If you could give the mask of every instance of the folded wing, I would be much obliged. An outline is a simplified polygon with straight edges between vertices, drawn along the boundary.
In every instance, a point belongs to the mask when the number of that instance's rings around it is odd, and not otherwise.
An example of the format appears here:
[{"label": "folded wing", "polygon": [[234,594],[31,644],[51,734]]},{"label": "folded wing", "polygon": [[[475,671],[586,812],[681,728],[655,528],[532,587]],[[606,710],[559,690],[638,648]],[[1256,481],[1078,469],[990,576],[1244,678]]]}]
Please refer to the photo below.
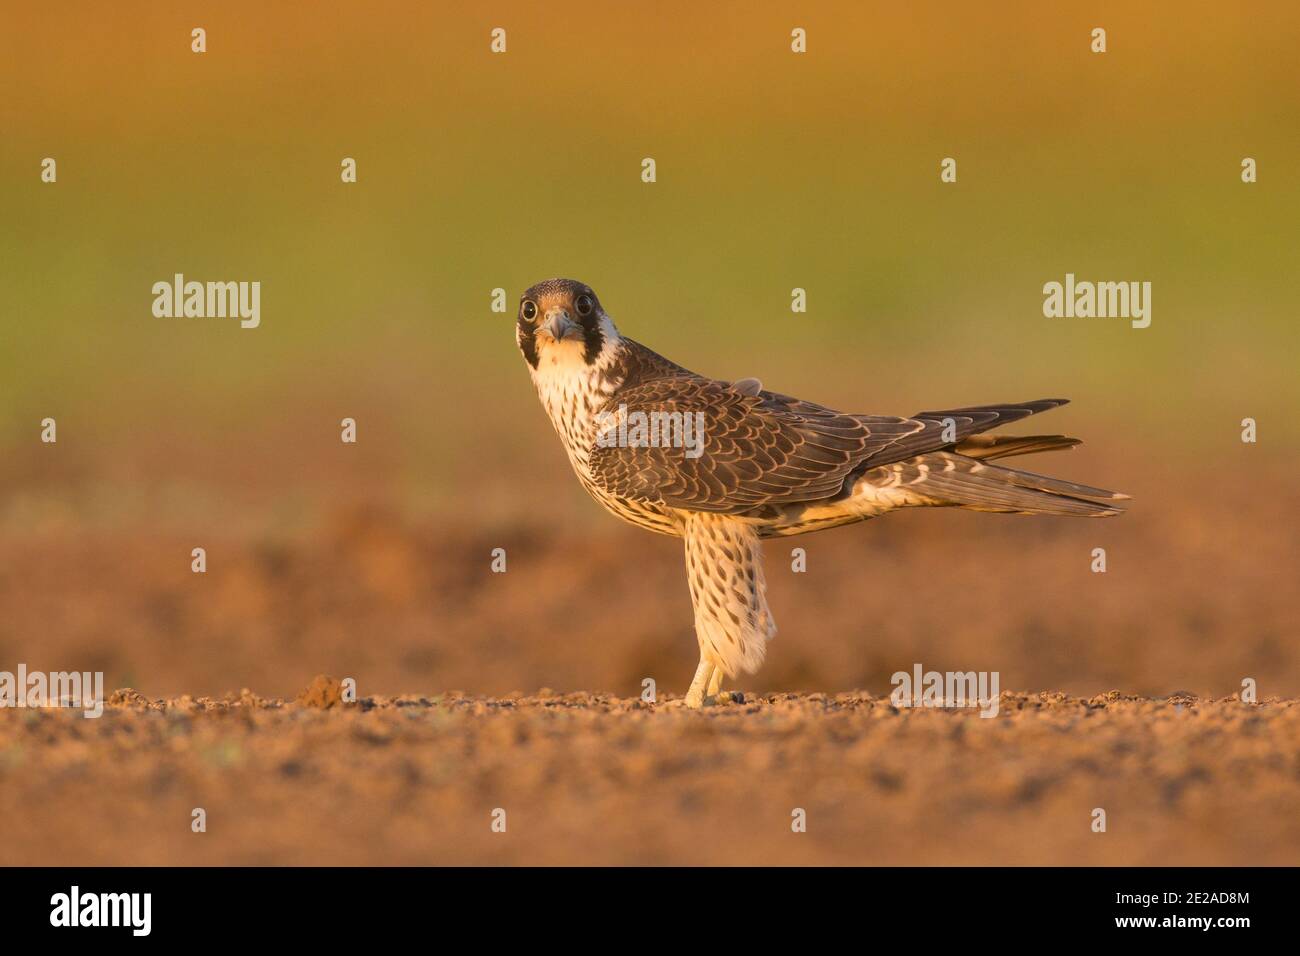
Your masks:
[{"label": "folded wing", "polygon": [[[847,414],[778,393],[754,389],[749,380],[730,384],[693,375],[670,375],[620,389],[606,405],[607,444],[593,447],[589,461],[593,478],[606,491],[628,499],[649,501],[695,511],[737,514],[768,504],[780,505],[836,498],[849,493],[854,479],[868,469],[959,445],[975,434],[1063,404],[1060,399],[919,413],[911,418]],[[627,441],[618,439],[620,421],[626,426]]]}]

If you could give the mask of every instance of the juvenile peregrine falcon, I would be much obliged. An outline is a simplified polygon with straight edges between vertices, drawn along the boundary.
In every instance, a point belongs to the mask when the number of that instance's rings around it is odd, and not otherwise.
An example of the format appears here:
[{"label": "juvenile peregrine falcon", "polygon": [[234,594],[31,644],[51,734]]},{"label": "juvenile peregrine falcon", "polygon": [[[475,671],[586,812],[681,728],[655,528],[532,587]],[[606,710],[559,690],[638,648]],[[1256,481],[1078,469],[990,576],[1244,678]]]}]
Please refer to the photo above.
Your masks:
[{"label": "juvenile peregrine falcon", "polygon": [[997,458],[1072,447],[1079,440],[1058,435],[1019,437],[986,435],[988,430],[1066,403],[1061,399],[923,412],[907,417],[849,414],[763,389],[757,380],[721,381],[697,375],[619,333],[590,287],[571,279],[551,279],[532,286],[522,296],[515,335],[542,403],[562,441],[580,483],[610,512],[638,526],[683,539],[701,659],[685,701],[693,708],[718,695],[723,678],[759,669],[776,627],[766,601],[760,541],[862,521],[904,506],[947,506],[1002,513],[1113,516],[1126,495],[988,463]]}]

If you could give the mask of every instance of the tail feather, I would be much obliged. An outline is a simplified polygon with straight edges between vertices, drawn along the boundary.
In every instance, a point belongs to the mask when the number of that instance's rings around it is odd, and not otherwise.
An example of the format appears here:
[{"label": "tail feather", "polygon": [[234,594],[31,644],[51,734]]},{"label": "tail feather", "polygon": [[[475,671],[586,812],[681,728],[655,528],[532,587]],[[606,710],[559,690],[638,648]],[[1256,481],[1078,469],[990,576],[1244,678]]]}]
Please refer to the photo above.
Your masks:
[{"label": "tail feather", "polygon": [[918,456],[907,461],[872,469],[862,477],[877,488],[891,489],[904,495],[909,504],[959,507],[989,512],[1084,516],[1112,516],[1123,512],[1115,503],[1129,497],[1107,490],[1000,466],[985,464],[978,459],[948,452],[939,452]]},{"label": "tail feather", "polygon": [[1005,457],[1068,449],[1081,444],[1081,440],[1060,435],[1024,436],[974,435],[957,444],[953,449],[956,453],[972,458],[987,461]]},{"label": "tail feather", "polygon": [[[973,436],[1068,403],[1067,399],[1041,399],[1029,402],[920,412],[910,417],[914,428],[893,439],[860,463],[863,474],[870,468],[906,461],[920,455],[953,447],[967,441]],[[881,419],[865,416],[860,419],[871,428],[880,428]],[[897,419],[890,419],[887,424],[897,427]]]}]

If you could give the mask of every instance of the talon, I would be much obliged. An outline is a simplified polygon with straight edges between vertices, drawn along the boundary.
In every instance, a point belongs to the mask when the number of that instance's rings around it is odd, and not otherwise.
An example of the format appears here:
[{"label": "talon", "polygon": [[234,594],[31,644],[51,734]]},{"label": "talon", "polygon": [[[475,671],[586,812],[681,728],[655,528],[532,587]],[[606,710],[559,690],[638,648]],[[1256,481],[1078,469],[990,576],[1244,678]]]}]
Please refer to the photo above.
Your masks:
[{"label": "talon", "polygon": [[722,706],[735,703],[742,705],[745,701],[743,693],[736,691],[722,691],[706,698],[705,704],[709,706]]}]

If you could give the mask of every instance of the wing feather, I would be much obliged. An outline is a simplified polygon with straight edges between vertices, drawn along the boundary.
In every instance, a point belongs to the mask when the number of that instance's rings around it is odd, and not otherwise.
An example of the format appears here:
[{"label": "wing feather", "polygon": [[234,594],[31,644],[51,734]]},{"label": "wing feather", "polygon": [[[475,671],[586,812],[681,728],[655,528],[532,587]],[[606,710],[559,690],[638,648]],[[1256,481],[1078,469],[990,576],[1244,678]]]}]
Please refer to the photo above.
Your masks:
[{"label": "wing feather", "polygon": [[589,460],[595,483],[612,494],[691,510],[721,513],[741,513],[762,505],[814,501],[842,494],[849,476],[865,460],[905,436],[926,427],[924,422],[900,418],[853,416],[772,393],[750,394],[724,383],[692,375],[672,375],[636,384],[617,390],[603,410],[610,414],[645,415],[641,421],[658,421],[654,416],[695,416],[702,425],[700,455],[691,458],[684,447],[641,445],[595,444]]},{"label": "wing feather", "polygon": [[[650,442],[627,444],[593,442],[589,464],[595,484],[615,496],[701,512],[737,515],[767,505],[784,505],[838,498],[851,493],[853,481],[866,470],[954,446],[972,435],[1066,403],[1059,399],[918,413],[910,418],[845,414],[815,403],[762,389],[754,379],[730,383],[708,379],[665,362],[652,366],[659,374],[629,382],[611,396],[603,410],[607,416],[626,416],[625,421],[664,421],[679,423],[688,415],[701,426],[696,449]],[[663,433],[651,426],[648,435],[659,439]]]}]

